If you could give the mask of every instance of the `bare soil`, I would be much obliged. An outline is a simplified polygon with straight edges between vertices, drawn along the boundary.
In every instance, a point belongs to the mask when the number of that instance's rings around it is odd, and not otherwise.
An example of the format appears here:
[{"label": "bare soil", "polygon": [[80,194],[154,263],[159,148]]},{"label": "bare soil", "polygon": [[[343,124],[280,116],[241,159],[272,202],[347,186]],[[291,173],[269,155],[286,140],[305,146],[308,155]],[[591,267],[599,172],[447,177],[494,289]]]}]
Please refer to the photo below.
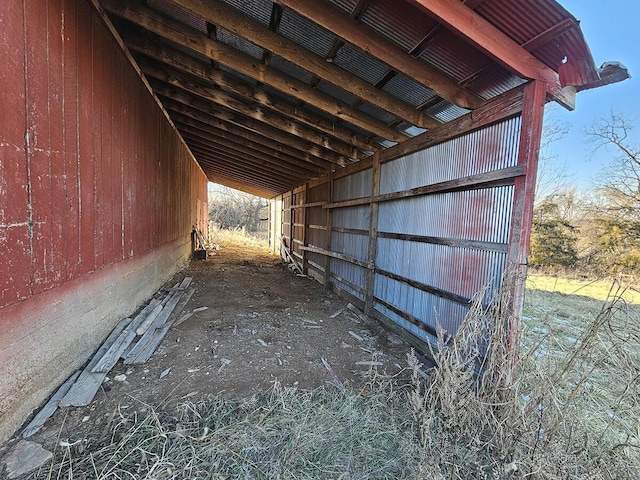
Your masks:
[{"label": "bare soil", "polygon": [[366,362],[382,362],[377,368],[390,374],[400,372],[406,365],[406,355],[410,349],[401,339],[383,329],[373,321],[364,321],[349,310],[346,302],[314,280],[294,275],[277,256],[270,255],[266,250],[246,245],[228,245],[214,252],[205,260],[194,260],[157,293],[158,298],[164,297],[166,290],[186,276],[192,276],[195,292],[183,310],[183,314],[206,306],[180,325],[172,328],[152,357],[143,365],[127,366],[119,362],[109,374],[108,379],[89,406],[60,409],[32,439],[52,451],[62,441],[75,444],[76,451],[82,452],[83,446],[107,440],[115,427],[149,408],[171,415],[177,403],[201,401],[216,395],[232,398],[243,397],[271,387],[276,380],[284,385],[310,389],[323,385],[336,385],[320,359],[325,359],[343,383],[358,387],[364,372],[371,368]]}]

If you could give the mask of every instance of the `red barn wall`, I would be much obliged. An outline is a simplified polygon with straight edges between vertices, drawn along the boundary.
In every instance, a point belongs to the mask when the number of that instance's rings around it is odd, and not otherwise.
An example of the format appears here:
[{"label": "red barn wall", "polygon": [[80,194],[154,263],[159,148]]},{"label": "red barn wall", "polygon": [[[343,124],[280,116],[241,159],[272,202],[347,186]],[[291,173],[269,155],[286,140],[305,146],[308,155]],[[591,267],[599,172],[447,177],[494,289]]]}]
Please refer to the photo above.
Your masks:
[{"label": "red barn wall", "polygon": [[120,318],[131,313],[186,262],[190,254],[192,225],[206,226],[207,179],[87,0],[7,1],[0,13],[0,86],[0,264],[0,441],[5,440],[69,373],[82,364]]}]

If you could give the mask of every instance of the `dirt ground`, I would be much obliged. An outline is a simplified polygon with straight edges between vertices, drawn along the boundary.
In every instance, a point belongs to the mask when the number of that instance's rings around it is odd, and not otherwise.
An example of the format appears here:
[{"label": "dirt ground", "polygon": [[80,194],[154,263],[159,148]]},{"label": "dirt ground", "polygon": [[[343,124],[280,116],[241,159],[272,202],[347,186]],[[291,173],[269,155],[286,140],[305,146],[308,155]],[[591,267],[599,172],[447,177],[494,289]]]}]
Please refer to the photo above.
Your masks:
[{"label": "dirt ground", "polygon": [[[371,368],[366,362],[382,362],[378,369],[393,375],[406,366],[406,355],[410,349],[399,337],[387,332],[371,321],[364,321],[347,309],[347,303],[312,279],[296,276],[275,256],[262,249],[247,245],[226,245],[204,260],[194,260],[164,286],[166,290],[186,276],[192,276],[195,292],[182,311],[183,314],[206,306],[180,325],[172,328],[154,354],[145,364],[132,366],[117,363],[90,406],[59,409],[40,431],[30,439],[51,450],[62,441],[76,444],[76,451],[81,452],[84,446],[107,439],[115,426],[150,407],[171,414],[177,402],[197,402],[218,394],[228,398],[242,397],[271,387],[276,380],[284,385],[307,389],[335,383],[320,359],[325,359],[342,382],[357,386],[361,380],[361,374]],[[156,295],[160,299],[167,293],[161,289]]]}]

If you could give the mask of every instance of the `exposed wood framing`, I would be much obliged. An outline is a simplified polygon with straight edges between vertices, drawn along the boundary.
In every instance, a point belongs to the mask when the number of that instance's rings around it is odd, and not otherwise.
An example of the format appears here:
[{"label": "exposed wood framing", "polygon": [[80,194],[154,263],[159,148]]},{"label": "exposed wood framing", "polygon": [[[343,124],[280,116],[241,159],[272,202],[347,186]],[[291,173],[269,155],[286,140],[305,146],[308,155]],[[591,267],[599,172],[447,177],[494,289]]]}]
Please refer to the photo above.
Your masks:
[{"label": "exposed wood framing", "polygon": [[302,150],[278,142],[272,139],[249,130],[224,121],[196,110],[191,110],[185,105],[175,102],[171,111],[172,115],[176,122],[182,126],[187,125],[228,140],[247,145],[257,145],[266,148],[270,151],[284,154],[289,159],[297,159],[294,163],[302,168],[309,169],[317,173],[327,171],[327,162]]},{"label": "exposed wood framing", "polygon": [[[326,208],[326,223],[325,246],[326,250],[330,251],[332,242],[331,243],[333,216],[332,210]],[[331,258],[325,255],[325,268],[323,277],[325,289],[330,289]],[[333,181],[333,172],[330,172],[327,179],[326,202],[329,203],[333,201],[333,190],[334,186]]]},{"label": "exposed wood framing", "polygon": [[208,57],[241,73],[279,90],[286,94],[296,97],[339,118],[393,141],[402,141],[408,138],[404,134],[386,126],[373,118],[314,89],[304,83],[255,61],[252,57],[213,40],[197,30],[175,21],[139,5],[125,5],[114,0],[102,0],[105,9],[111,13],[138,25],[147,30]]},{"label": "exposed wood framing", "polygon": [[562,87],[557,73],[543,63],[497,28],[475,12],[460,2],[445,0],[411,0],[426,10],[430,15],[482,51],[510,70],[523,78],[538,80],[544,84],[549,95],[556,101],[571,111],[575,108],[575,87]]},{"label": "exposed wood framing", "polygon": [[243,117],[238,122],[257,132],[270,132],[278,130],[284,135],[296,137],[315,146],[310,146],[310,150],[315,154],[339,165],[343,165],[350,162],[349,157],[355,153],[353,148],[337,141],[331,141],[328,136],[320,134],[309,128],[289,122],[283,118],[260,110],[235,100],[234,98],[219,92],[215,95],[211,95],[206,99],[225,108],[221,109],[214,108],[210,103],[198,98],[204,96],[201,90],[197,95],[191,90],[184,90],[150,78],[150,83],[159,94],[206,112],[226,120],[239,113]]},{"label": "exposed wood framing", "polygon": [[546,94],[545,85],[541,82],[535,81],[525,86],[521,131],[518,155],[518,165],[524,169],[524,175],[515,180],[512,210],[512,217],[507,256],[506,279],[512,289],[511,308],[512,312],[510,326],[512,351],[516,351],[517,334],[524,303],[524,284],[527,272],[527,261],[532,221],[537,169]]},{"label": "exposed wood framing", "polygon": [[281,116],[248,104],[214,87],[192,79],[175,71],[167,71],[148,66],[144,70],[147,75],[214,103],[253,119],[266,123],[271,126],[327,148],[345,156],[355,158],[365,158],[369,156],[362,153],[354,147],[306,126],[306,124],[297,124],[286,117]]},{"label": "exposed wood framing", "polygon": [[[379,202],[372,202],[370,205],[369,219],[368,246],[367,257],[368,269],[365,275],[365,288],[366,292],[365,299],[365,308],[364,313],[369,316],[373,308],[374,289],[377,247],[378,225]],[[372,198],[378,197],[380,192],[380,168],[379,153],[377,152],[373,156],[372,175]]]},{"label": "exposed wood framing", "polygon": [[331,83],[357,96],[366,100],[376,106],[397,116],[414,125],[426,128],[434,127],[433,120],[416,110],[411,106],[376,88],[367,82],[335,65],[325,62],[325,60],[286,38],[279,36],[259,23],[239,13],[234,9],[216,0],[212,0],[206,3],[196,0],[181,0],[180,5],[184,8],[209,21],[255,44],[259,45],[277,55],[297,65],[304,65],[306,70]]},{"label": "exposed wood framing", "polygon": [[[387,40],[368,27],[355,21],[338,9],[325,2],[301,0],[275,0],[279,3],[333,32],[343,40],[366,52],[395,69],[402,72],[416,81],[452,103],[462,107],[471,109],[476,108],[482,103],[482,99],[457,85],[455,81],[441,72],[414,58],[397,45]],[[422,126],[432,128],[437,126],[441,123],[433,118],[429,125]]]},{"label": "exposed wood framing", "polygon": [[[226,72],[209,67],[189,56],[174,48],[140,40],[132,36],[127,38],[131,49],[166,64],[170,69],[161,69],[146,58],[139,58],[138,62],[143,70],[171,84],[169,79],[177,76],[177,71],[181,71],[201,80],[248,99],[264,107],[268,108],[299,122],[315,128],[337,139],[361,149],[369,151],[380,150],[380,145],[372,142],[362,135],[356,133],[305,110],[297,108],[262,89],[243,82]],[[381,123],[375,134],[386,134],[388,129]],[[370,124],[359,124],[361,128],[367,129]]]},{"label": "exposed wood framing", "polygon": [[167,109],[181,113],[206,123],[212,121],[208,118],[213,117],[213,124],[217,125],[216,120],[221,120],[227,124],[231,124],[259,135],[291,146],[296,149],[309,152],[308,162],[323,167],[327,170],[331,168],[331,162],[340,165],[349,160],[333,152],[326,151],[321,147],[252,119],[245,119],[241,116],[223,110],[214,109],[206,102],[193,97],[188,94],[177,91],[174,87],[158,85],[160,95],[164,97],[163,101]]}]

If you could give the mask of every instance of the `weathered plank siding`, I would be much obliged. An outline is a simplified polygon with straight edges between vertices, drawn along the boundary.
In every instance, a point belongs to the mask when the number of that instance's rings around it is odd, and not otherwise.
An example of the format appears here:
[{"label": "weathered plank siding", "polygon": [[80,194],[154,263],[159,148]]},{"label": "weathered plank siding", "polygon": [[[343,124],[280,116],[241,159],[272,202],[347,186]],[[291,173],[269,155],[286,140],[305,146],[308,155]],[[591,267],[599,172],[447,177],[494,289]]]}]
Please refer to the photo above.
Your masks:
[{"label": "weathered plank siding", "polygon": [[0,441],[4,439],[52,389],[83,360],[121,317],[128,313],[177,270],[189,255],[191,225],[206,226],[206,177],[87,0],[28,0],[5,2],[0,13],[0,84],[3,90],[0,100],[0,373]]}]

